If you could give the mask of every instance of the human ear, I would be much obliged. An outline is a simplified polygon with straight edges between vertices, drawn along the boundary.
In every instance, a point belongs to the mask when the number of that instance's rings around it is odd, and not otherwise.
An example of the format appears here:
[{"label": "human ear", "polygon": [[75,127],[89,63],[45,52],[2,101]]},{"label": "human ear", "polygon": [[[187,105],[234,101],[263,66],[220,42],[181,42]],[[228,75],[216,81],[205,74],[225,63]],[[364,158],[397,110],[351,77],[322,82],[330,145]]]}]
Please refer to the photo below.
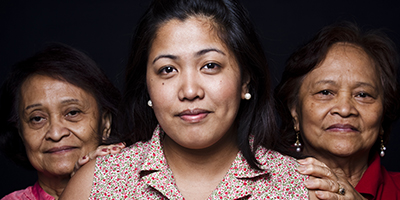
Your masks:
[{"label": "human ear", "polygon": [[246,74],[245,74],[242,82],[241,97],[242,99],[246,99],[245,98],[246,93],[249,93],[249,87],[250,77]]},{"label": "human ear", "polygon": [[103,131],[102,136],[102,141],[104,142],[110,135],[111,131],[112,117],[111,113],[107,112],[105,112],[104,114],[103,112],[102,119],[102,133]]},{"label": "human ear", "polygon": [[300,129],[299,116],[297,110],[297,106],[292,105],[290,110],[293,120],[294,127],[295,131],[299,131]]}]

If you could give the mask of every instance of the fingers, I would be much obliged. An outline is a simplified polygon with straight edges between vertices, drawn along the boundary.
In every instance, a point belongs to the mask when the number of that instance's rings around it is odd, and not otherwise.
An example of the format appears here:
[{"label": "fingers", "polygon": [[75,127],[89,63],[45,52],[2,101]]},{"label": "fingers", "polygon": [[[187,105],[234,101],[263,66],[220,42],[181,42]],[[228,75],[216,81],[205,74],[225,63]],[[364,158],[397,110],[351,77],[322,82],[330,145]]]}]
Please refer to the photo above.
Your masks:
[{"label": "fingers", "polygon": [[113,146],[112,147],[111,149],[110,147],[111,154],[119,153],[124,147],[125,149],[125,144],[123,143],[119,143]]},{"label": "fingers", "polygon": [[339,189],[339,185],[336,181],[329,179],[323,179],[311,176],[310,175],[309,179],[304,182],[305,185],[308,189],[321,190],[332,192],[336,193]]},{"label": "fingers", "polygon": [[315,195],[318,199],[325,200],[334,200],[345,199],[343,198],[342,198],[336,194],[331,192],[318,190],[319,191],[315,191]]},{"label": "fingers", "polygon": [[[323,163],[319,161],[314,158],[306,158],[298,161],[300,165],[298,168],[299,173],[309,175],[309,179],[304,182],[305,186],[312,191],[318,199],[340,199],[338,200],[347,199],[365,199],[361,194],[356,191],[353,187],[341,173],[340,169],[336,169],[339,174],[337,174],[327,166]],[[344,190],[340,195],[339,188],[343,188]]]},{"label": "fingers", "polygon": [[117,143],[119,144],[106,145],[102,145],[100,146],[95,150],[89,153],[81,158],[80,157],[76,163],[75,163],[73,172],[71,174],[71,178],[75,173],[76,171],[91,160],[92,160],[100,156],[104,156],[110,154],[115,154],[120,152],[125,146],[125,144],[123,143]]},{"label": "fingers", "polygon": [[90,160],[94,159],[99,156],[106,156],[104,155],[119,153],[125,146],[125,144],[123,143],[118,143],[120,144],[104,145],[99,146],[96,150],[89,153],[88,156],[90,159]]},{"label": "fingers", "polygon": [[303,174],[305,175],[309,175],[322,178],[329,178],[334,180],[338,180],[338,178],[335,173],[331,172],[333,171],[323,163],[314,158],[305,158],[307,159],[298,160],[298,161],[300,165],[298,168],[298,171]]},{"label": "fingers", "polygon": [[307,188],[310,189],[320,190],[335,193],[339,190],[339,182],[338,184],[339,179],[336,175],[336,174],[332,172],[332,170],[323,163],[319,161],[314,158],[305,158],[307,159],[300,160],[298,161],[300,165],[297,170],[302,174],[309,175],[309,179],[304,182]]},{"label": "fingers", "polygon": [[89,157],[86,154],[84,157],[77,159],[79,160],[75,163],[73,172],[71,173],[71,177],[75,174],[78,169],[79,169],[84,165],[90,161]]}]

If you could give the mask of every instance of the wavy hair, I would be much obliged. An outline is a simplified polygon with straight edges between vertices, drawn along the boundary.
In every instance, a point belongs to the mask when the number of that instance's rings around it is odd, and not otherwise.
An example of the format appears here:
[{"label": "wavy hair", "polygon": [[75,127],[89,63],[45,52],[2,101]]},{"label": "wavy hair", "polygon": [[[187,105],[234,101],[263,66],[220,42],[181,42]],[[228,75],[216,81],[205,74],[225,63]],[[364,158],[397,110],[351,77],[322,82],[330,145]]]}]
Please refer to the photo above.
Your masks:
[{"label": "wavy hair", "polygon": [[[280,82],[276,88],[274,94],[278,112],[281,118],[281,129],[283,140],[293,145],[295,139],[294,126],[290,108],[298,103],[298,93],[304,77],[324,60],[330,48],[337,43],[347,43],[362,48],[373,61],[379,72],[379,77],[384,91],[383,110],[383,119],[382,126],[384,131],[383,140],[387,143],[393,122],[399,117],[399,104],[400,106],[397,77],[397,70],[399,63],[398,53],[394,44],[381,30],[372,30],[364,32],[353,23],[347,22],[341,22],[323,28],[308,42],[293,53],[288,59]],[[375,153],[380,149],[376,146],[380,143],[378,141],[371,150],[371,154]]]}]

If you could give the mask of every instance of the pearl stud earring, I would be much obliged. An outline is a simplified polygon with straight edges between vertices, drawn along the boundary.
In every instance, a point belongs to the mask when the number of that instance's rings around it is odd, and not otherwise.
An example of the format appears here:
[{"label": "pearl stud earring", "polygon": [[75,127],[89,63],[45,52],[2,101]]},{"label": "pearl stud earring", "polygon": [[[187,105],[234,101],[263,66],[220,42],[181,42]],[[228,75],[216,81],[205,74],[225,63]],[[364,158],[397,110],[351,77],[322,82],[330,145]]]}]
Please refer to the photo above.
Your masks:
[{"label": "pearl stud earring", "polygon": [[246,100],[250,100],[251,98],[251,94],[250,93],[246,93],[244,96],[244,97]]}]

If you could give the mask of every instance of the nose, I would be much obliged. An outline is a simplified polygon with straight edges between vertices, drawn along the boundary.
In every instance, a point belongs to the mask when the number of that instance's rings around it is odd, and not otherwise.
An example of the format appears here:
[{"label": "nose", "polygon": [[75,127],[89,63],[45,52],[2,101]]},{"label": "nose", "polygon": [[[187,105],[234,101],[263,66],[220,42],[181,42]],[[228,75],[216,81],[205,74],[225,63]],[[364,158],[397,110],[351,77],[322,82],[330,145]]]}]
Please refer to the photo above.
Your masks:
[{"label": "nose", "polygon": [[195,70],[187,72],[181,74],[178,96],[181,101],[188,100],[193,101],[191,100],[199,99],[203,99],[205,94],[204,89],[203,91],[202,83],[201,79],[195,71]]},{"label": "nose", "polygon": [[47,139],[45,140],[51,140],[55,142],[57,142],[61,140],[62,138],[67,137],[71,134],[70,130],[60,121],[56,120],[52,120],[50,123],[49,129],[47,130],[45,138]]},{"label": "nose", "polygon": [[356,109],[354,98],[353,100],[352,95],[347,95],[341,94],[343,95],[338,95],[335,100],[334,103],[333,107],[331,109],[330,113],[333,114],[337,114],[341,116],[342,117],[349,117],[355,115],[355,116],[359,114],[357,108]]}]

